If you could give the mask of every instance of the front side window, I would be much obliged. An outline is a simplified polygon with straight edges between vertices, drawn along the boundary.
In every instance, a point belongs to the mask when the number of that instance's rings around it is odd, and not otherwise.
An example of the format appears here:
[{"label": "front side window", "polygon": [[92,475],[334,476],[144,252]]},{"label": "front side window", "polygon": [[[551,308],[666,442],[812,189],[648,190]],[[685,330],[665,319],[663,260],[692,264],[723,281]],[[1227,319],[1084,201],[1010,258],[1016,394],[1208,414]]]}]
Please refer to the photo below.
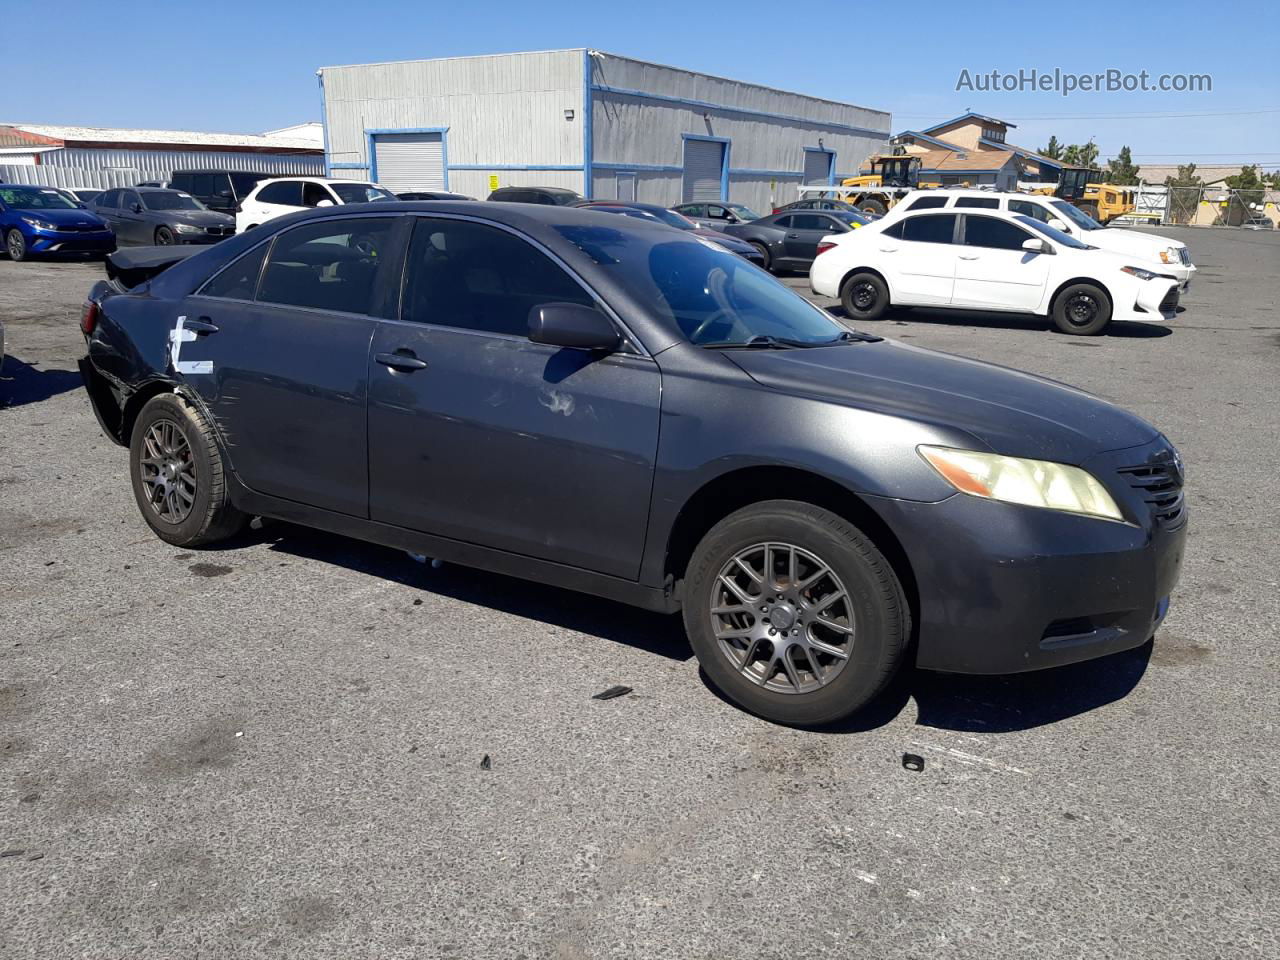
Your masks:
[{"label": "front side window", "polygon": [[264,185],[255,198],[257,202],[293,206],[302,206],[302,185],[301,181],[281,180]]},{"label": "front side window", "polygon": [[936,196],[923,196],[916,199],[905,209],[912,210],[934,208],[939,208],[945,206],[947,202],[947,196],[938,195]]},{"label": "front side window", "polygon": [[353,182],[331,184],[330,187],[339,198],[340,202],[344,204],[399,200],[394,194],[379,186],[371,184]]},{"label": "front side window", "polygon": [[120,205],[123,209],[132,211],[135,206],[141,206],[141,201],[139,195],[134,191],[123,191],[120,200]]},{"label": "front side window", "polygon": [[728,207],[737,218],[744,221],[752,221],[760,218],[759,214],[742,204],[729,204]]},{"label": "front side window", "polygon": [[203,296],[249,301],[254,299],[260,273],[270,243],[263,243],[254,250],[230,264],[208,281],[198,293]]},{"label": "front side window", "polygon": [[527,338],[530,311],[536,306],[556,302],[596,307],[596,301],[565,270],[525,240],[498,228],[468,221],[424,218],[417,222],[410,245],[401,303],[402,320]]},{"label": "front side window", "polygon": [[333,198],[322,184],[310,182],[303,182],[303,197],[302,202],[303,206],[315,208],[323,201],[327,201],[331,206],[334,202]]},{"label": "front side window", "polygon": [[113,189],[99,195],[95,201],[96,205],[103,208],[113,209],[118,207],[120,191]]},{"label": "front side window", "polygon": [[1054,214],[1041,204],[1025,200],[1011,199],[1008,204],[1008,208],[1011,213],[1027,216],[1042,222],[1046,223],[1051,219],[1056,218]]},{"label": "front side window", "polygon": [[949,244],[953,242],[955,214],[933,214],[908,218],[903,223],[903,240],[928,243]]},{"label": "front side window", "polygon": [[1103,229],[1102,225],[1070,203],[1060,200],[1056,200],[1050,203],[1064,220],[1084,230],[1089,231]]},{"label": "front side window", "polygon": [[276,237],[263,272],[257,299],[263,302],[306,308],[353,313],[373,312],[373,297],[380,259],[388,248],[393,218],[348,218],[306,224],[287,230]]},{"label": "front side window", "polygon": [[729,213],[723,207],[714,205],[709,205],[707,209],[707,217],[715,219],[729,219]]},{"label": "front side window", "polygon": [[149,192],[142,195],[145,207],[151,210],[201,210],[206,208],[201,203],[188,194],[175,191],[167,191],[163,192]]},{"label": "front side window", "polygon": [[706,213],[705,205],[697,204],[686,204],[675,208],[678,212],[690,217],[704,217]]},{"label": "front side window", "polygon": [[968,215],[965,220],[964,235],[964,245],[969,246],[1021,251],[1023,242],[1031,238],[1030,234],[1013,224],[1001,219],[991,217]]},{"label": "front side window", "polygon": [[817,214],[798,214],[791,218],[792,229],[807,230],[831,230],[835,229],[827,217]]}]

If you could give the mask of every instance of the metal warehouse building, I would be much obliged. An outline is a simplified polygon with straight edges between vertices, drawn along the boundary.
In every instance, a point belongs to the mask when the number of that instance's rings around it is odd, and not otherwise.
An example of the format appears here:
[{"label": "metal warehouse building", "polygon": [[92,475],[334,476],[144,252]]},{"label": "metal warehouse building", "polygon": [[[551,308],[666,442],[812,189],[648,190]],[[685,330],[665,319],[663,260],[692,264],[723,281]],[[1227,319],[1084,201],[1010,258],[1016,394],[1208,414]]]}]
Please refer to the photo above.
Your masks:
[{"label": "metal warehouse building", "polygon": [[140,180],[168,179],[174,169],[207,168],[266,173],[324,175],[323,148],[301,125],[266,135],[130,129],[32,124],[0,124],[0,181],[48,185],[104,188],[137,184]]},{"label": "metal warehouse building", "polygon": [[484,198],[494,184],[566,187],[596,198],[616,198],[670,204],[696,199],[731,200],[760,209],[796,198],[799,183],[829,183],[857,173],[865,158],[882,150],[891,130],[889,113],[583,49],[331,67],[319,70],[327,159],[333,176],[374,179],[392,190],[445,189]]}]

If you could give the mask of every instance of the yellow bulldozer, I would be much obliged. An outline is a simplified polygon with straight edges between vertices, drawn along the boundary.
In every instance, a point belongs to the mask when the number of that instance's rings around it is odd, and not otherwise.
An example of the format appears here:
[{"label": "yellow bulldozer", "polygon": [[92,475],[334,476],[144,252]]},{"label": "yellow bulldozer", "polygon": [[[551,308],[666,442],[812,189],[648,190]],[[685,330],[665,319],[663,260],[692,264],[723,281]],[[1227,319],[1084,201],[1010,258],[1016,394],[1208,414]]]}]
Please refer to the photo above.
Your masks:
[{"label": "yellow bulldozer", "polygon": [[882,216],[910,191],[916,189],[941,187],[942,183],[920,182],[919,177],[921,162],[919,157],[906,154],[888,154],[871,157],[868,161],[872,173],[841,180],[841,198],[852,204],[865,213],[875,216]]},{"label": "yellow bulldozer", "polygon": [[1063,168],[1058,185],[1048,185],[1032,192],[1054,196],[1067,201],[1100,223],[1105,224],[1119,217],[1133,213],[1136,207],[1135,192],[1133,187],[1105,183],[1103,171],[1089,167],[1069,166]]}]

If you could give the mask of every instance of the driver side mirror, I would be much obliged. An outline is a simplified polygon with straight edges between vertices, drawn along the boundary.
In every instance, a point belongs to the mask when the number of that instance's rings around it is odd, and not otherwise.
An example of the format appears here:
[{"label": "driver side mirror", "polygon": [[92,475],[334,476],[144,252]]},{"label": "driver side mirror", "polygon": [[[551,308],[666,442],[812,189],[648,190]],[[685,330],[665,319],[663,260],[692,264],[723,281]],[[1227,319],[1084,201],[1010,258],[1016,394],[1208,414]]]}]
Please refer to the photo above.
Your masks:
[{"label": "driver side mirror", "polygon": [[1065,233],[1071,233],[1070,228],[1066,222],[1058,218],[1053,218],[1048,221],[1048,226]]},{"label": "driver side mirror", "polygon": [[133,202],[130,207],[131,212],[136,214],[142,212],[142,205],[137,202]]},{"label": "driver side mirror", "polygon": [[1034,253],[1054,253],[1053,249],[1042,239],[1033,237],[1024,241],[1022,245],[1022,249]]},{"label": "driver side mirror", "polygon": [[621,337],[609,318],[597,309],[577,304],[554,302],[535,306],[530,311],[528,325],[529,329],[528,338],[532,342],[576,349],[609,352],[617,350],[621,342]]},{"label": "driver side mirror", "polygon": [[318,202],[314,205],[318,208],[330,207],[334,206],[334,202],[328,198],[317,201]]}]

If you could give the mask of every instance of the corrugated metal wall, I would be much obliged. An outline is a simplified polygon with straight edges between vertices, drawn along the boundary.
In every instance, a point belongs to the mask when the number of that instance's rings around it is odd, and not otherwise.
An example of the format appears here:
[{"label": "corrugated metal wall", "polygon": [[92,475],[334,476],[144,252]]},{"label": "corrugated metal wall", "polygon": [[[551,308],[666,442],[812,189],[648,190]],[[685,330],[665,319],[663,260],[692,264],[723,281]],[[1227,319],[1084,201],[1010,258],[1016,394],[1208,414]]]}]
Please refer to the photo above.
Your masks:
[{"label": "corrugated metal wall", "polygon": [[40,165],[17,167],[7,177],[22,177],[19,181],[60,186],[109,187],[135,184],[141,180],[168,179],[174,169],[209,168],[289,175],[324,176],[324,162],[321,156],[300,156],[228,151],[201,151],[65,148],[42,153]]},{"label": "corrugated metal wall", "polygon": [[[593,194],[599,197],[616,197],[616,174],[619,169],[637,170],[637,200],[667,204],[679,203],[681,195],[684,134],[729,138],[729,198],[766,213],[771,202],[782,203],[798,198],[796,187],[803,181],[804,147],[820,147],[835,152],[835,177],[855,175],[866,157],[885,149],[892,117],[886,112],[833,102],[595,52],[591,55],[593,94]],[[622,91],[637,91],[651,96],[636,96]]]},{"label": "corrugated metal wall", "polygon": [[[446,145],[450,190],[481,196],[488,195],[488,175],[497,174],[502,185],[533,184],[583,189],[583,53],[573,50],[323,68],[322,79],[329,152],[335,175],[368,176],[367,131],[448,127]],[[514,170],[509,167],[569,167],[573,170]]]}]

